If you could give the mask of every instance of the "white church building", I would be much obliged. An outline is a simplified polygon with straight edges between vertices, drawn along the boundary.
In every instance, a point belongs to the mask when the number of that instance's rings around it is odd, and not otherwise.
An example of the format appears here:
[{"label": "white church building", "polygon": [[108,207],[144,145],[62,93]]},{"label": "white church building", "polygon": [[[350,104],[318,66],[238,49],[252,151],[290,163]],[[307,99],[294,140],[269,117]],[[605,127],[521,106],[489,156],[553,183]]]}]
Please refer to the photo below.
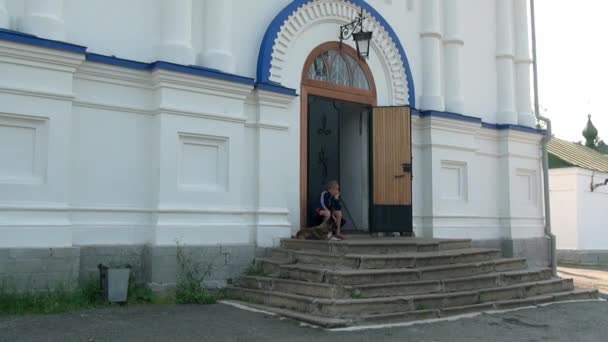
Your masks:
[{"label": "white church building", "polygon": [[[544,132],[537,129],[531,98],[532,67],[529,2],[523,0],[0,0],[0,281],[10,279],[33,286],[82,279],[94,274],[98,263],[127,263],[141,265],[140,279],[151,284],[174,284],[176,244],[198,251],[221,255],[210,282],[219,286],[246,269],[260,249],[273,246],[307,224],[327,180],[339,180],[349,222],[346,229],[372,233],[411,232],[426,238],[473,238],[476,245],[499,247],[506,256],[523,256],[540,265],[548,265],[550,244],[545,235],[541,149]],[[364,40],[359,47],[343,28],[363,14],[361,32],[371,32],[368,56]]]}]

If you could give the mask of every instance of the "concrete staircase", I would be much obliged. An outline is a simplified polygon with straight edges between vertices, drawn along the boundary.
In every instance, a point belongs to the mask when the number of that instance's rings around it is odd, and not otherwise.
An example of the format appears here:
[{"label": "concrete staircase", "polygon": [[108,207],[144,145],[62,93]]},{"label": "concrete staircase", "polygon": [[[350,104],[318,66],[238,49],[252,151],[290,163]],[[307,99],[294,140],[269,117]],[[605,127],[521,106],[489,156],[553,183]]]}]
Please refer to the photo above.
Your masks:
[{"label": "concrete staircase", "polygon": [[598,298],[597,290],[575,289],[572,280],[553,277],[550,269],[528,269],[525,258],[503,258],[498,250],[471,247],[471,240],[429,240],[410,238],[378,238],[329,241],[282,240],[280,248],[272,249],[270,257],[256,259],[256,273],[241,277],[236,285],[227,288],[228,297],[271,312],[324,327],[336,327],[428,319],[473,312],[535,305],[548,302]]}]

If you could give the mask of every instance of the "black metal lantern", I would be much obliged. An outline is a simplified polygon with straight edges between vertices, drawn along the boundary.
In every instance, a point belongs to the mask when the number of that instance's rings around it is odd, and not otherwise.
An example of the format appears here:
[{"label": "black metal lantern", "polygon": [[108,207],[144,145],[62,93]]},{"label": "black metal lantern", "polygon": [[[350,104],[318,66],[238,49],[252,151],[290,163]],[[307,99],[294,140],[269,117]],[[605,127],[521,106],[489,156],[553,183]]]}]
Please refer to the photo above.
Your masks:
[{"label": "black metal lantern", "polygon": [[361,11],[358,17],[352,22],[346,25],[340,26],[340,44],[342,44],[342,41],[348,39],[352,36],[354,41],[355,41],[358,54],[361,59],[366,59],[369,57],[370,43],[372,36],[372,32],[367,32],[363,31],[363,21],[365,18],[363,15],[363,8],[361,8]]}]

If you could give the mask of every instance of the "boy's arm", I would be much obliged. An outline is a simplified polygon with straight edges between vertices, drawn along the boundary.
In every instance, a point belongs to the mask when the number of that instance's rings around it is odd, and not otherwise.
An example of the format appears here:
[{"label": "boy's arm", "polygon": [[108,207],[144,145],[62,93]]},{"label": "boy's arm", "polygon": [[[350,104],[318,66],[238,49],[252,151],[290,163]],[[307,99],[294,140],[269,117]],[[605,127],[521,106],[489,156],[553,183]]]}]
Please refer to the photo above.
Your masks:
[{"label": "boy's arm", "polygon": [[330,210],[326,207],[329,205],[329,201],[331,194],[328,192],[324,191],[321,195],[320,202],[321,202],[321,206],[323,210]]}]

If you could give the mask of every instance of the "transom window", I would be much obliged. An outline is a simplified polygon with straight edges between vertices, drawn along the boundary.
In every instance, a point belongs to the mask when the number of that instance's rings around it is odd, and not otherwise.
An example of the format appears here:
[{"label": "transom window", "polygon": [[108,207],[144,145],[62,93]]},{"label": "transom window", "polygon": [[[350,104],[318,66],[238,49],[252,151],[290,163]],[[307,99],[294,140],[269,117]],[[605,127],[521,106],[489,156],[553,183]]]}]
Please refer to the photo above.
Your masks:
[{"label": "transom window", "polygon": [[308,78],[311,80],[326,82],[348,87],[366,90],[370,90],[370,84],[359,62],[350,55],[339,50],[328,50],[321,53],[315,58],[308,71]]}]

